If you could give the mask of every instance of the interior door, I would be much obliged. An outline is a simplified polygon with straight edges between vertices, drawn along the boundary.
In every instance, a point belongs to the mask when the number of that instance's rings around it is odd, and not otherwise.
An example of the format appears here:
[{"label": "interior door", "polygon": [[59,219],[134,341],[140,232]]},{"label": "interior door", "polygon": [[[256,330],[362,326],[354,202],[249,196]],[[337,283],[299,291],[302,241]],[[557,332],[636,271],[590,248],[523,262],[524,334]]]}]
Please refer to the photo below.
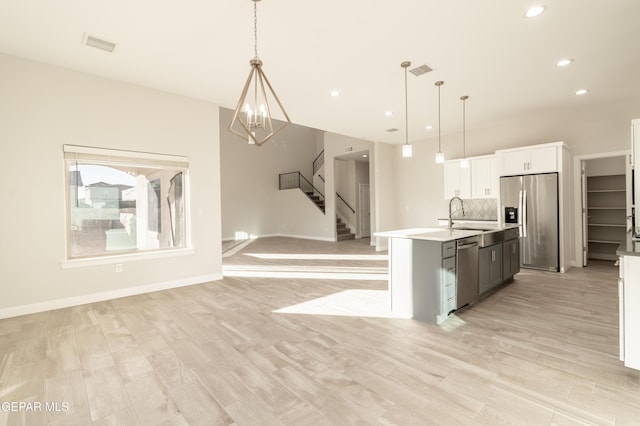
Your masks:
[{"label": "interior door", "polygon": [[370,237],[370,191],[369,184],[359,184],[359,213],[360,233],[360,237],[363,238]]}]

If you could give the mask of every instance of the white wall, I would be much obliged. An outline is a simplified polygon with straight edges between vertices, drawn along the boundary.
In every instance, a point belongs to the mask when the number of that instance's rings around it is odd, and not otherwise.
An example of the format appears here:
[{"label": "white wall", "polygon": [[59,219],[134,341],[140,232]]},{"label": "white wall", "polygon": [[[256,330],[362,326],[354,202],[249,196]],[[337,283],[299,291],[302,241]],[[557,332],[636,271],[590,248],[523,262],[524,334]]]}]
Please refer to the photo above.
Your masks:
[{"label": "white wall", "polygon": [[624,175],[626,173],[626,158],[623,154],[619,156],[599,158],[596,159],[586,160],[586,175],[589,176]]},{"label": "white wall", "polygon": [[[3,183],[0,225],[0,256],[3,264],[0,291],[0,317],[38,311],[122,295],[221,278],[219,140],[218,109],[216,105],[0,54],[0,163],[0,179]],[[65,221],[63,144],[68,144],[179,155],[190,159],[192,254],[155,259],[122,261],[124,271],[117,274],[113,263],[63,269],[61,264],[65,257]]]},{"label": "white wall", "polygon": [[278,234],[282,236],[298,238],[314,239],[328,241],[334,241],[330,228],[327,223],[325,216],[319,208],[313,203],[308,198],[300,189],[278,190],[277,197],[278,203],[281,207],[280,212],[280,225]]},{"label": "white wall", "polygon": [[[371,231],[373,236],[373,232],[393,230],[400,228],[397,216],[398,211],[396,198],[397,192],[397,175],[395,167],[395,156],[400,154],[399,147],[384,143],[374,143],[373,157],[370,162],[370,175],[375,181],[375,185],[370,184],[370,194],[372,194],[372,205],[376,207],[371,211],[374,226]],[[375,237],[375,245],[377,251],[387,250],[389,240],[385,237]]]},{"label": "white wall", "polygon": [[282,224],[278,199],[279,183],[278,174],[288,172],[301,171],[305,177],[311,181],[313,161],[317,155],[318,130],[292,124],[281,133],[260,147],[249,144],[227,130],[229,124],[233,116],[233,111],[220,107],[221,184],[222,188],[222,235],[224,240],[235,239],[236,233],[244,233],[259,237],[279,234],[282,230]]}]

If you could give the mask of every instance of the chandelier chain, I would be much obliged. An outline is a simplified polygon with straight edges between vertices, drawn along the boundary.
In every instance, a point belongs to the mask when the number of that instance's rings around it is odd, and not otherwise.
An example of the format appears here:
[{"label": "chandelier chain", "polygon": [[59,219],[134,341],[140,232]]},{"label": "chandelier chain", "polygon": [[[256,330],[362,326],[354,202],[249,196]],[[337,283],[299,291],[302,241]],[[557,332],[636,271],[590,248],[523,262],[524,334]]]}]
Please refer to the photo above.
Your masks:
[{"label": "chandelier chain", "polygon": [[258,45],[257,24],[257,1],[254,1],[254,53],[256,60],[258,57]]}]

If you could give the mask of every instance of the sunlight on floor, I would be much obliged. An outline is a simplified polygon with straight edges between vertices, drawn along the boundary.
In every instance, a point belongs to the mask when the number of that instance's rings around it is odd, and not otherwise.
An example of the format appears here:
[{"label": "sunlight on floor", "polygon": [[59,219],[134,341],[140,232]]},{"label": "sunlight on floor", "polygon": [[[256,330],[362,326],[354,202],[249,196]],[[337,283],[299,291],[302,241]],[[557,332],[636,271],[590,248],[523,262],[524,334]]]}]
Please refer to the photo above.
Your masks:
[{"label": "sunlight on floor", "polygon": [[278,313],[299,314],[343,316],[388,318],[401,318],[389,311],[389,292],[386,290],[365,290],[354,289],[347,290],[280,309],[272,312]]},{"label": "sunlight on floor", "polygon": [[334,266],[303,266],[281,265],[223,265],[223,275],[231,277],[250,277],[273,278],[284,278],[344,280],[373,280],[388,281],[387,267],[356,267]]},{"label": "sunlight on floor", "polygon": [[388,259],[388,255],[380,255],[336,254],[294,254],[288,253],[284,254],[268,253],[247,253],[244,255],[264,259],[271,259],[294,260],[364,260],[379,261]]}]

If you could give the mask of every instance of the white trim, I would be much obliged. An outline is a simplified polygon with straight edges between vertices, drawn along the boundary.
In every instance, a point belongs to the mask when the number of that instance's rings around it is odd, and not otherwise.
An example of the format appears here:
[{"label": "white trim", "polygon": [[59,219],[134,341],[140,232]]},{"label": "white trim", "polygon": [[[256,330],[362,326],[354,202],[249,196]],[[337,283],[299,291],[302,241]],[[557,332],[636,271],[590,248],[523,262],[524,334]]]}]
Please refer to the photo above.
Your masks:
[{"label": "white trim", "polygon": [[337,242],[336,238],[332,238],[315,236],[293,235],[295,234],[278,234],[277,236],[283,237],[294,238],[305,239],[322,241]]},{"label": "white trim", "polygon": [[109,264],[163,258],[190,255],[194,254],[194,250],[190,247],[185,249],[176,249],[160,251],[147,251],[138,253],[134,252],[123,254],[118,254],[87,258],[64,260],[60,262],[62,268],[67,269],[80,267],[84,267]]},{"label": "white trim", "polygon": [[63,153],[97,155],[107,157],[114,157],[130,159],[130,158],[141,159],[145,159],[157,161],[165,161],[179,163],[184,167],[188,167],[189,161],[188,157],[175,155],[152,153],[146,152],[99,148],[86,146],[67,145],[63,145]]},{"label": "white trim", "polygon": [[13,317],[69,307],[98,302],[153,292],[175,288],[206,283],[223,279],[223,273],[217,273],[208,275],[192,277],[184,279],[162,282],[96,293],[24,305],[0,309],[0,319]]}]

